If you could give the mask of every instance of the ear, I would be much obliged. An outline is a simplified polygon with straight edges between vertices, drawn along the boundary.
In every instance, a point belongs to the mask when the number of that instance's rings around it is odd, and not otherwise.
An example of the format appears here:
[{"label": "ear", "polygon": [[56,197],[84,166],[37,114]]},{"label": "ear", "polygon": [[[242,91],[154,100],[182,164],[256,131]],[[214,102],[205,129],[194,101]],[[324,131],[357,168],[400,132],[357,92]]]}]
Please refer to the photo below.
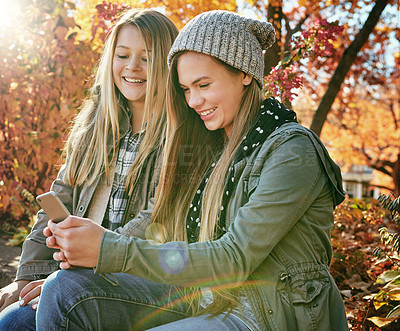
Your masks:
[{"label": "ear", "polygon": [[243,72],[244,77],[243,75],[242,82],[244,86],[246,86],[250,85],[251,81],[252,83],[253,77],[251,75],[244,73]]}]

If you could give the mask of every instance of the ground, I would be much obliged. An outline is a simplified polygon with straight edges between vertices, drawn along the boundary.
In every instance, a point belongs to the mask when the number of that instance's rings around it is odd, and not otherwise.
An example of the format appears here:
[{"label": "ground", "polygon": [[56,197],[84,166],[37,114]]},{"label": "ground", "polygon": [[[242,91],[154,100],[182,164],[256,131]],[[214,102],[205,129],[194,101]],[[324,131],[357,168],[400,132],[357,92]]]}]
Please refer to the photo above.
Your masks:
[{"label": "ground", "polygon": [[21,247],[10,247],[5,245],[6,241],[0,237],[0,288],[10,283],[14,279],[18,265],[21,252]]}]

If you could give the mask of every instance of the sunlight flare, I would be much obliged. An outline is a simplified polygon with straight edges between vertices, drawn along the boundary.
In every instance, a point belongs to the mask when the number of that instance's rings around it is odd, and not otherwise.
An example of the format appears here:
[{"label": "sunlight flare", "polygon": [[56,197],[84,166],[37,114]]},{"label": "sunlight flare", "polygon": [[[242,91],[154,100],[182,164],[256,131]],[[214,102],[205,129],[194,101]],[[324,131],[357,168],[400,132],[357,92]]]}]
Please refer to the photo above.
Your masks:
[{"label": "sunlight flare", "polygon": [[19,1],[0,0],[0,28],[9,28],[17,24],[20,18],[19,17],[21,12],[20,9],[20,5]]}]

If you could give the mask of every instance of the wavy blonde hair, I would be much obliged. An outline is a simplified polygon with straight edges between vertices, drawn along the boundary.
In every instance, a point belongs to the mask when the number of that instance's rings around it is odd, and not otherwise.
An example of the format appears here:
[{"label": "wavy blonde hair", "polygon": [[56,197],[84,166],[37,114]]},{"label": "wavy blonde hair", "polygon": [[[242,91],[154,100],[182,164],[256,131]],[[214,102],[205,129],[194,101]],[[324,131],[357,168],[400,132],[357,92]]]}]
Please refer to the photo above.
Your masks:
[{"label": "wavy blonde hair", "polygon": [[[217,223],[220,215],[223,196],[228,174],[236,152],[244,137],[255,122],[263,97],[258,83],[253,79],[249,86],[245,86],[238,112],[234,119],[233,126],[229,139],[226,139],[223,129],[212,131],[207,130],[202,120],[187,104],[179,82],[177,71],[177,61],[182,52],[176,54],[172,60],[167,88],[167,113],[168,119],[166,148],[156,200],[155,208],[152,217],[152,223],[163,225],[155,227],[163,231],[153,236],[161,242],[172,241],[187,241],[186,221],[191,202],[202,180],[213,162],[218,159],[206,185],[203,194],[201,213],[201,224],[199,241],[210,241],[215,238]],[[237,304],[236,297],[234,290],[218,290],[214,291],[214,302],[201,313],[211,312],[216,315]],[[218,60],[213,58],[234,75],[243,74],[242,72]]]},{"label": "wavy blonde hair", "polygon": [[[182,52],[176,54],[172,60],[167,85],[167,142],[155,207],[151,221],[164,225],[167,234],[162,241],[179,240],[186,240],[186,219],[190,204],[202,180],[213,162],[218,159],[206,185],[203,196],[201,225],[199,241],[213,240],[215,233],[216,223],[219,217],[223,194],[226,183],[226,179],[236,151],[246,134],[254,123],[263,98],[260,87],[254,79],[249,85],[245,87],[239,109],[234,119],[230,139],[226,138],[223,128],[210,132],[200,118],[187,104],[179,82],[177,71],[177,61]],[[242,72],[213,57],[213,59],[221,64],[233,75],[243,74]]]},{"label": "wavy blonde hair", "polygon": [[126,188],[131,194],[135,185],[135,180],[142,169],[149,154],[155,151],[161,152],[164,146],[166,129],[166,105],[165,101],[166,83],[168,75],[167,56],[178,31],[173,22],[164,15],[154,10],[130,10],[123,15],[111,30],[104,45],[103,53],[99,61],[94,83],[75,120],[66,145],[67,164],[64,181],[74,187],[78,185],[91,184],[104,172],[108,183],[110,183],[110,166],[117,156],[118,145],[120,138],[120,120],[122,113],[128,107],[128,102],[115,85],[113,78],[113,60],[118,34],[124,26],[133,25],[138,29],[146,43],[146,50],[150,64],[147,68],[147,80],[144,121],[147,122],[147,127],[133,164],[128,174]]}]

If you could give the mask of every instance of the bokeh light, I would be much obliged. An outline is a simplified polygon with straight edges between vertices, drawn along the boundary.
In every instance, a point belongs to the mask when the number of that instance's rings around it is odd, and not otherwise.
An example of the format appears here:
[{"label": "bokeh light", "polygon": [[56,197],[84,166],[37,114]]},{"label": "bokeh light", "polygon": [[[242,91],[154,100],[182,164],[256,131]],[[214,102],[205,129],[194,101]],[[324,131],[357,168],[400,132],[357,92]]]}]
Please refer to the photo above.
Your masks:
[{"label": "bokeh light", "polygon": [[10,28],[18,23],[21,19],[20,15],[21,13],[20,2],[15,0],[14,1],[6,0],[0,0],[0,29],[6,29]]},{"label": "bokeh light", "polygon": [[188,261],[188,253],[186,249],[182,246],[175,242],[170,242],[165,244],[164,244],[159,254],[159,263],[163,270],[167,273],[173,274],[177,274],[181,272],[186,268]]}]

